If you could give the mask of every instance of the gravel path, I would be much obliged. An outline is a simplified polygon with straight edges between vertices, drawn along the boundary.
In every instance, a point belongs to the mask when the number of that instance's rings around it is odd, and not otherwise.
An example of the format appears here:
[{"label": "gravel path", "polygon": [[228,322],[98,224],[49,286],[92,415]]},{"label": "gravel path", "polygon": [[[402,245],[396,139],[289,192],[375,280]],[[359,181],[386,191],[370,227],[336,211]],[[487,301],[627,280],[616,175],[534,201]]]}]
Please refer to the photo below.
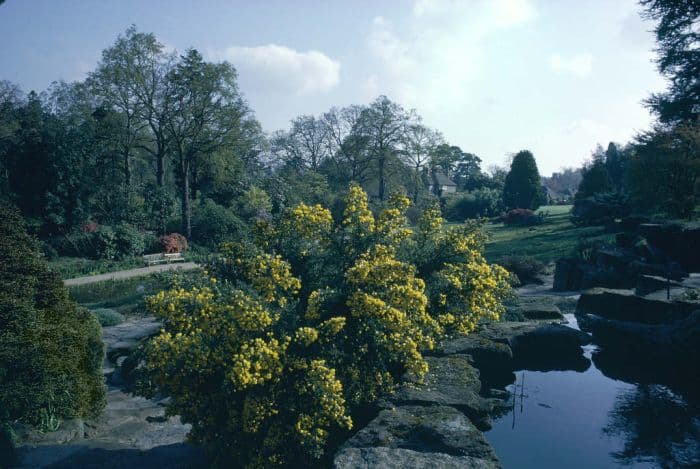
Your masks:
[{"label": "gravel path", "polygon": [[116,280],[125,279],[142,276],[154,273],[175,270],[192,270],[198,268],[200,265],[193,262],[185,262],[183,263],[177,263],[156,265],[147,267],[125,270],[96,275],[80,277],[64,280],[64,284],[67,286],[81,285],[110,280]]}]

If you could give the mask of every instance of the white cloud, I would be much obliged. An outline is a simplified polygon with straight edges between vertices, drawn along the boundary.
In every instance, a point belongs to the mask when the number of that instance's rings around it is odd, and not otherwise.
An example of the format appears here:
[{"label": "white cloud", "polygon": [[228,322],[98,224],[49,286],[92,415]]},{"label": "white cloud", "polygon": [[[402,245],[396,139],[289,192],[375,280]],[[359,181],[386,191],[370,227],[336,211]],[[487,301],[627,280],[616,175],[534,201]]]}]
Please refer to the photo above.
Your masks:
[{"label": "white cloud", "polygon": [[[528,0],[482,0],[470,2],[447,0],[417,0],[406,24],[396,25],[382,17],[375,17],[367,42],[368,50],[377,63],[367,75],[364,87],[365,93],[376,92],[383,93],[409,107],[416,107],[428,117],[439,110],[464,106],[468,100],[476,94],[471,83],[488,73],[487,66],[489,59],[485,46],[507,30],[523,25],[536,18],[536,11]],[[376,96],[365,95],[364,99],[371,99]]]},{"label": "white cloud", "polygon": [[562,74],[569,74],[581,77],[589,75],[592,71],[593,56],[589,53],[579,55],[570,57],[563,57],[559,54],[553,54],[550,58],[550,67],[556,72]]},{"label": "white cloud", "polygon": [[300,52],[288,47],[272,44],[253,47],[244,47],[236,46],[217,51],[209,51],[209,56],[215,60],[225,60],[231,62],[237,69],[243,81],[253,82],[258,86],[276,92],[292,92],[298,95],[306,95],[325,92],[336,86],[340,80],[340,72],[341,64],[321,52],[313,50],[304,52]]}]

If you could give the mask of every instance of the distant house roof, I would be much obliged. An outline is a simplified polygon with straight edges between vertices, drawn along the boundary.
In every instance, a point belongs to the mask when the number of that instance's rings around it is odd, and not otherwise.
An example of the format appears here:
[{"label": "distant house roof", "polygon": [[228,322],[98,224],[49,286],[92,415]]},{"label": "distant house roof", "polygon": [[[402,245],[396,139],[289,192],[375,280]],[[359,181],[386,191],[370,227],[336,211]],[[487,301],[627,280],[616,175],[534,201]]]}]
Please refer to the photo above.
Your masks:
[{"label": "distant house roof", "polygon": [[442,172],[436,172],[435,174],[435,178],[439,186],[452,186],[456,187],[458,185],[452,181],[449,177]]}]

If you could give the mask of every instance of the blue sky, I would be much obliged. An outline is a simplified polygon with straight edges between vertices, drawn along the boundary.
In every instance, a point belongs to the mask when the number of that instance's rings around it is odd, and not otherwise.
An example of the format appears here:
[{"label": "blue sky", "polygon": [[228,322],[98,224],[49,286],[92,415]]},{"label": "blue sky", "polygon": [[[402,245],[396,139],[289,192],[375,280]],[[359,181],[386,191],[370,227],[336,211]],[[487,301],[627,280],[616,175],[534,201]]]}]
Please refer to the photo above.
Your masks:
[{"label": "blue sky", "polygon": [[323,1],[125,0],[8,0],[0,8],[0,29],[3,33],[3,46],[0,50],[0,77],[20,84],[26,90],[44,90],[53,80],[78,80],[95,67],[102,50],[131,24],[156,35],[161,42],[178,51],[194,46],[212,60],[230,60],[238,70],[240,87],[266,131],[282,128],[296,115],[321,113],[331,107],[368,102],[382,94],[419,113],[427,124],[440,130],[448,141],[482,157],[486,166],[506,163],[507,155],[527,147],[534,153],[542,174],[586,161],[596,143],[625,142],[653,120],[640,101],[666,85],[653,66],[653,25],[639,18],[639,7],[634,0],[465,0]]}]

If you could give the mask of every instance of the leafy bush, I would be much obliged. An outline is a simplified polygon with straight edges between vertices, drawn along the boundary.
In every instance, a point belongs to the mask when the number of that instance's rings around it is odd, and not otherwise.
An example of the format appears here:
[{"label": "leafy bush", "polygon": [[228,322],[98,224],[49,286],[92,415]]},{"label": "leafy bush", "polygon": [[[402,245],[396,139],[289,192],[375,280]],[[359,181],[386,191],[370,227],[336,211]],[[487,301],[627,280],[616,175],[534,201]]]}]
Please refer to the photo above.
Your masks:
[{"label": "leafy bush", "polygon": [[445,218],[451,221],[463,221],[467,219],[492,216],[497,214],[502,204],[500,193],[496,189],[483,188],[471,192],[457,193],[447,197],[445,204]]},{"label": "leafy bush", "polygon": [[341,221],[336,221],[323,206],[302,204],[282,212],[274,223],[262,219],[256,225],[254,242],[222,244],[220,256],[200,278],[155,295],[148,300],[150,310],[164,321],[164,330],[149,343],[146,350],[147,379],[141,387],[150,393],[158,391],[173,397],[168,410],[192,425],[191,440],[209,445],[219,463],[235,460],[243,467],[281,465],[308,467],[317,464],[329,440],[335,441],[352,427],[353,417],[366,405],[403,382],[407,374],[420,380],[428,370],[422,353],[447,335],[470,333],[481,318],[497,318],[504,310],[501,301],[509,292],[507,271],[487,263],[481,254],[485,237],[476,223],[445,229],[438,206],[425,209],[415,230],[409,230],[405,214],[409,200],[396,194],[376,216],[369,209],[366,194],[357,186],[350,187]]},{"label": "leafy bush", "polygon": [[509,210],[506,214],[502,215],[500,219],[504,224],[512,226],[532,226],[542,224],[545,222],[545,216],[536,214],[531,210],[518,208],[518,209]]},{"label": "leafy bush", "polygon": [[99,308],[91,311],[97,318],[99,322],[102,327],[107,327],[117,325],[123,323],[125,319],[123,315],[109,308]]},{"label": "leafy bush", "polygon": [[504,256],[498,260],[498,264],[517,276],[519,281],[523,284],[535,282],[539,282],[538,276],[544,272],[545,266],[543,263],[531,256],[516,255]]},{"label": "leafy bush", "polygon": [[621,193],[604,193],[596,194],[592,196],[583,198],[576,198],[572,211],[572,222],[576,225],[601,225],[611,223],[617,219],[621,219],[631,213],[631,206],[626,196]]},{"label": "leafy bush", "polygon": [[247,218],[254,218],[268,215],[272,210],[272,202],[270,197],[264,190],[254,186],[251,186],[248,190],[244,192],[239,201],[241,214]]},{"label": "leafy bush", "polygon": [[227,241],[236,241],[246,237],[248,229],[246,224],[229,209],[216,203],[209,199],[204,199],[197,207],[192,220],[192,239],[198,243],[212,247],[216,247],[221,243]]},{"label": "leafy bush", "polygon": [[13,467],[17,460],[17,452],[15,446],[14,432],[9,424],[5,423],[6,424],[0,424],[0,467],[4,468],[9,467]]},{"label": "leafy bush", "polygon": [[121,224],[116,226],[114,231],[115,235],[115,247],[117,255],[117,258],[122,259],[126,257],[138,256],[143,254],[146,246],[146,236],[142,233],[130,225],[126,224]]},{"label": "leafy bush", "polygon": [[184,252],[188,249],[188,245],[187,240],[184,236],[178,233],[171,233],[161,236],[159,239],[160,244],[164,253],[180,253]]},{"label": "leafy bush", "polygon": [[36,246],[24,230],[23,219],[12,209],[0,204],[0,281],[0,331],[0,423],[19,420],[32,425],[55,423],[61,418],[84,417],[99,412],[105,403],[105,391],[101,369],[104,352],[101,335],[101,328],[95,316],[69,299],[67,291],[58,275],[48,269]]}]

